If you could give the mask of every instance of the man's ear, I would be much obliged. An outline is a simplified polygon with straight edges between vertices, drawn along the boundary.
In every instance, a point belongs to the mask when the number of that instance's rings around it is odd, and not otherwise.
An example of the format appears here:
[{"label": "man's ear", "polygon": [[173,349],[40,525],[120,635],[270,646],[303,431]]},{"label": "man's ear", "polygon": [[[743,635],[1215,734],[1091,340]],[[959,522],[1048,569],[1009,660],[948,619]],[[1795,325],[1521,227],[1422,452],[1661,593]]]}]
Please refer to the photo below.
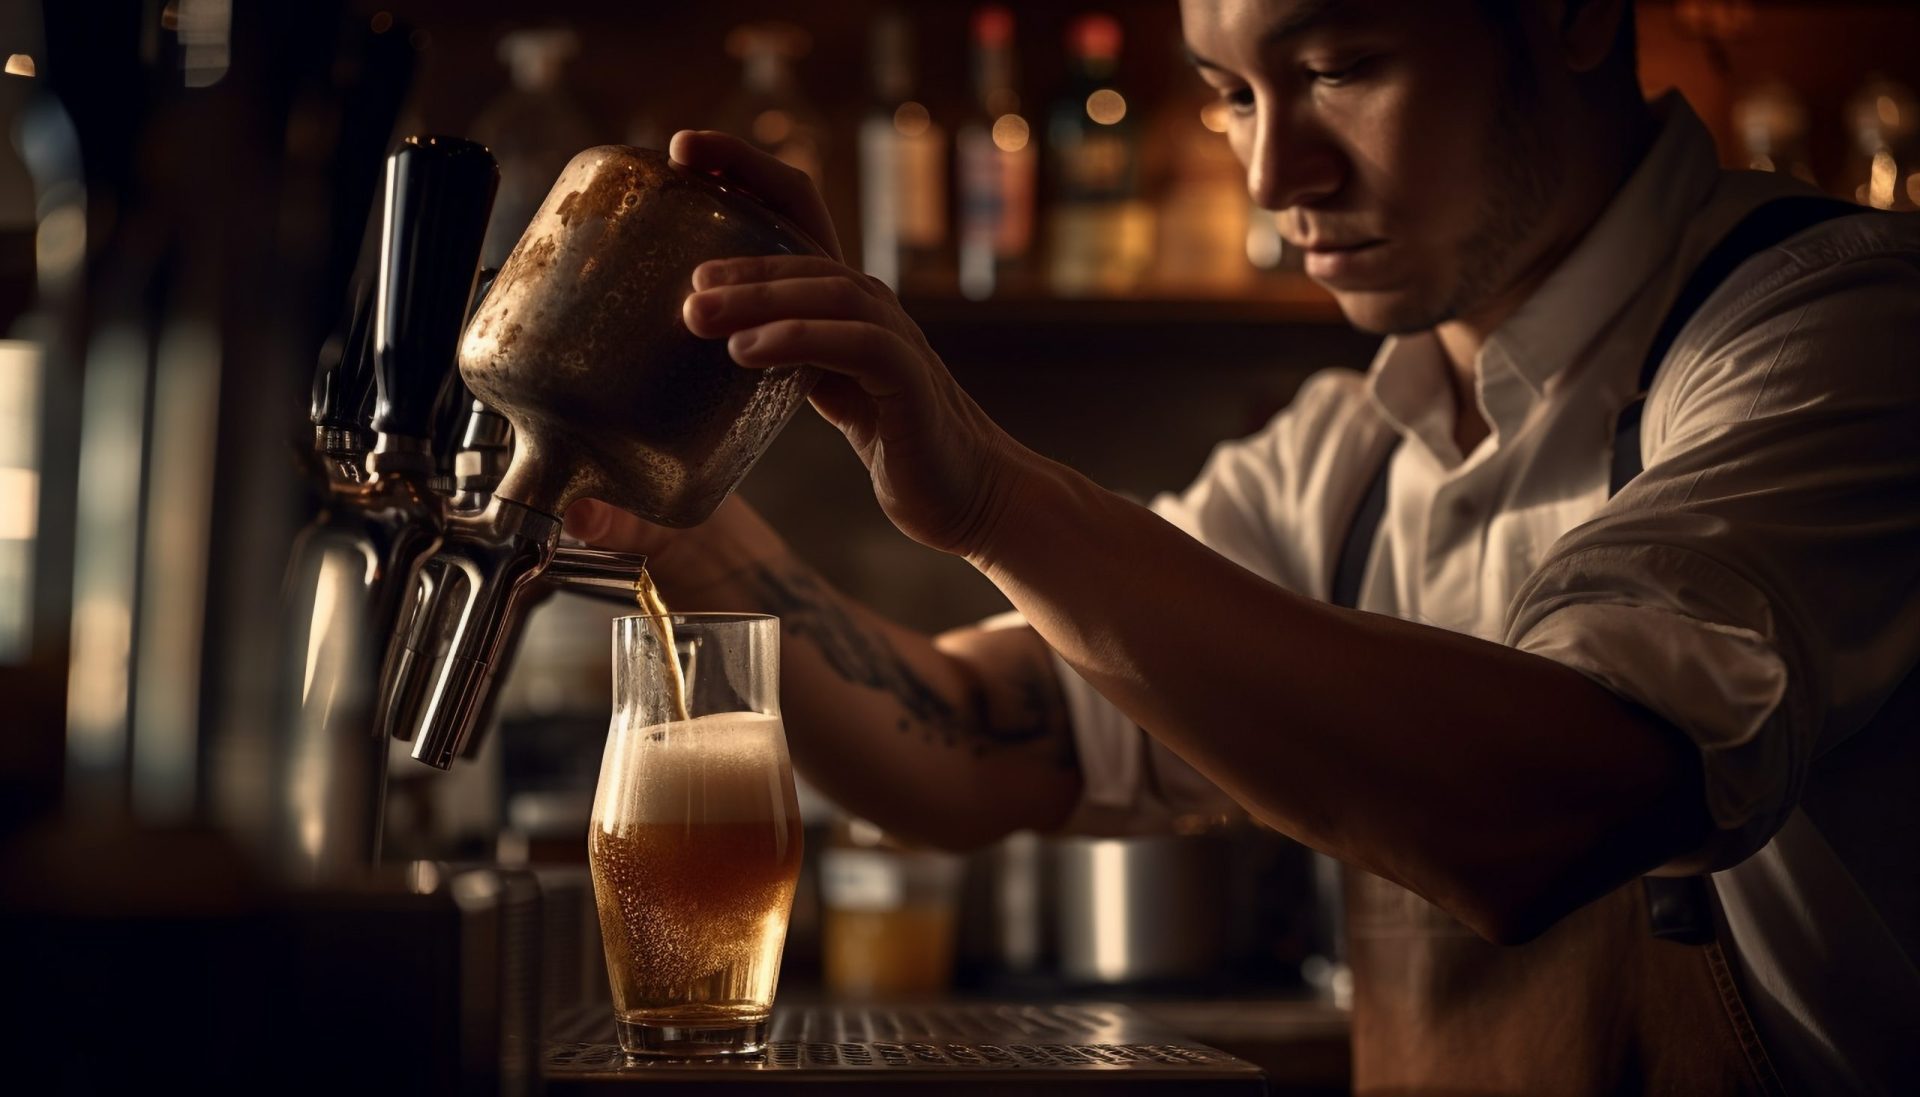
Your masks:
[{"label": "man's ear", "polygon": [[1600,67],[1610,56],[1632,0],[1567,0],[1563,8],[1559,38],[1563,56],[1569,68],[1576,72],[1585,73]]}]

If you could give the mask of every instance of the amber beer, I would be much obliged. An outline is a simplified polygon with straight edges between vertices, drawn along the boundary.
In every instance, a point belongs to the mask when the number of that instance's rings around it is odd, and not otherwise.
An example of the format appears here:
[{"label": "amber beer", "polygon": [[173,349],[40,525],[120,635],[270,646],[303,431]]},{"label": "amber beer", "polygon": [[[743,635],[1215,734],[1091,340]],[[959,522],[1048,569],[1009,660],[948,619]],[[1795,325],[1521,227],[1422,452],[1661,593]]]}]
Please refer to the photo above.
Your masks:
[{"label": "amber beer", "polygon": [[[744,664],[777,662],[777,629],[771,618],[727,617],[762,627],[756,642],[729,643],[702,614],[675,618],[678,645],[688,650],[687,697],[730,701],[742,708],[672,720],[675,688],[658,659],[621,648],[658,648],[661,632],[643,617],[616,622],[616,705],[595,798],[589,840],[589,858],[621,1045],[632,1054],[704,1056],[757,1051],[763,1046],[801,857],[801,828],[782,723],[773,697],[759,701],[736,693],[772,692],[778,669]],[[715,675],[728,689],[700,688],[702,675]]]}]

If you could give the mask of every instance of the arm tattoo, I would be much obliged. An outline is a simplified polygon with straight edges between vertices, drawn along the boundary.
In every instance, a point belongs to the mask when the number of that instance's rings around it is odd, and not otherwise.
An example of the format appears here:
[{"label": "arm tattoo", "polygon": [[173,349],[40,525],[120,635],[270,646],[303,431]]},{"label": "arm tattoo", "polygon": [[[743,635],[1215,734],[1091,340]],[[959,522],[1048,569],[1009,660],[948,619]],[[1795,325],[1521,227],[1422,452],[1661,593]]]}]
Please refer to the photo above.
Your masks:
[{"label": "arm tattoo", "polygon": [[949,697],[930,684],[902,657],[887,638],[857,622],[818,577],[798,568],[780,572],[756,565],[744,579],[759,607],[781,618],[784,631],[813,645],[839,677],[848,682],[890,694],[905,710],[897,729],[910,734],[917,725],[925,738],[983,755],[991,749],[1017,747],[1053,739],[1061,746],[1054,754],[1056,763],[1070,768],[1075,762],[1072,738],[1067,732],[1068,718],[1050,667],[1042,661],[1023,669],[1017,688],[1021,708],[1016,718],[996,721],[989,711],[988,694],[981,682],[969,678],[962,698]]}]

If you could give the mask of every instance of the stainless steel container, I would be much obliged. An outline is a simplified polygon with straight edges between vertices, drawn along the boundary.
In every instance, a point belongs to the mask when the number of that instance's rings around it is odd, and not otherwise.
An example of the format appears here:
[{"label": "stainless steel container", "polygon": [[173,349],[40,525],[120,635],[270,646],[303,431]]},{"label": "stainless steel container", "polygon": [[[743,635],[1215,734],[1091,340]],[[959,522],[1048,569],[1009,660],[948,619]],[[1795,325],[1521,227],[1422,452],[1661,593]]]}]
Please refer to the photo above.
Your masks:
[{"label": "stainless steel container", "polygon": [[1305,961],[1329,950],[1320,926],[1309,850],[1270,829],[1240,822],[1192,833],[1116,838],[1048,838],[1021,833],[976,854],[970,862],[963,921],[962,979],[973,985],[1024,993],[1048,993],[1067,987],[1137,987],[1194,992],[1298,985]]},{"label": "stainless steel container", "polygon": [[1210,835],[1058,840],[1049,852],[1057,894],[1055,912],[1060,974],[1070,982],[1105,985],[1202,979],[1218,974],[1226,960],[1232,913],[1231,847],[1223,836]]}]

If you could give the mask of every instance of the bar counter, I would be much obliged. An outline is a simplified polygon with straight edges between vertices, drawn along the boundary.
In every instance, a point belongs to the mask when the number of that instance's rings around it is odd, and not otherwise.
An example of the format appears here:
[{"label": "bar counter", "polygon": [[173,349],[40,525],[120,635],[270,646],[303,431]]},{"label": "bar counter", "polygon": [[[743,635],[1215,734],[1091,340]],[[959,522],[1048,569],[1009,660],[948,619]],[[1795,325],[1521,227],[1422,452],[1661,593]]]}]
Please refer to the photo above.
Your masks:
[{"label": "bar counter", "polygon": [[802,991],[783,995],[775,1010],[769,1046],[761,1056],[734,1062],[649,1061],[625,1056],[613,1041],[613,1026],[604,1006],[574,1008],[555,1018],[549,1030],[543,1071],[548,1093],[581,1095],[657,1092],[660,1086],[692,1086],[702,1093],[756,1093],[769,1086],[828,1094],[856,1084],[862,1093],[1037,1094],[1116,1091],[1131,1094],[1237,1094],[1328,1095],[1348,1092],[1347,1015],[1325,1002],[1291,997],[1232,999],[1166,998],[1123,1001],[995,1001],[955,998],[869,1003],[835,1001]]},{"label": "bar counter", "polygon": [[[142,831],[107,826],[35,829],[0,847],[0,931],[19,945],[8,981],[17,1048],[5,1076],[7,1092],[125,1092],[154,1089],[335,1094],[353,1091],[501,1095],[623,1090],[590,1082],[666,1080],[659,1068],[628,1064],[617,1048],[593,901],[580,868],[527,869],[423,862],[377,870],[352,883],[287,890],[264,883],[223,835],[200,831]],[[801,964],[781,983],[769,1052],[757,1061],[703,1069],[689,1077],[702,1093],[804,1080],[824,1055],[857,1069],[862,1094],[885,1093],[884,1060],[905,1058],[909,1067],[943,1064],[938,1092],[1049,1093],[1082,1089],[1182,1093],[1334,1094],[1347,1091],[1346,1014],[1323,1002],[1270,994],[1124,994],[1112,988],[1074,993],[1040,984],[870,1007],[822,993]]]}]

